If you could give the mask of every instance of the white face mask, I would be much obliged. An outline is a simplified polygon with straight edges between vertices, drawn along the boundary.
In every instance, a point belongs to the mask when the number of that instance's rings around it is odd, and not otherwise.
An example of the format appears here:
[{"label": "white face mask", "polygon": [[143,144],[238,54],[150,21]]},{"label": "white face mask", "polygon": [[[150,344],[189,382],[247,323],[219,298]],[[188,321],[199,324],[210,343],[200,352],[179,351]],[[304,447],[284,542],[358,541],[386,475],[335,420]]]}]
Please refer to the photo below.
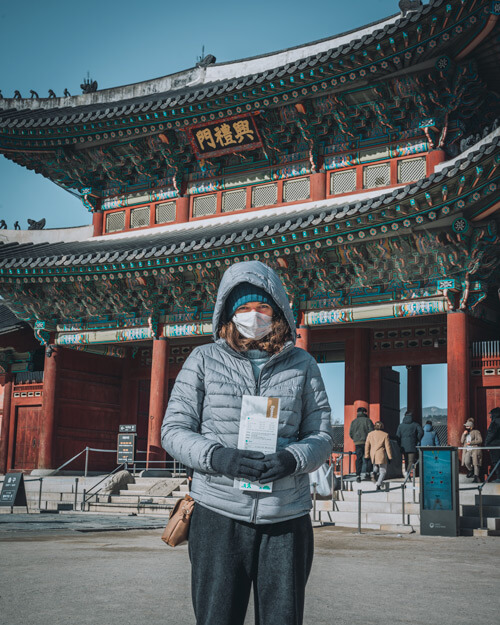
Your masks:
[{"label": "white face mask", "polygon": [[272,329],[272,317],[268,315],[254,311],[235,314],[232,319],[237,329],[243,337],[259,340],[270,333]]}]

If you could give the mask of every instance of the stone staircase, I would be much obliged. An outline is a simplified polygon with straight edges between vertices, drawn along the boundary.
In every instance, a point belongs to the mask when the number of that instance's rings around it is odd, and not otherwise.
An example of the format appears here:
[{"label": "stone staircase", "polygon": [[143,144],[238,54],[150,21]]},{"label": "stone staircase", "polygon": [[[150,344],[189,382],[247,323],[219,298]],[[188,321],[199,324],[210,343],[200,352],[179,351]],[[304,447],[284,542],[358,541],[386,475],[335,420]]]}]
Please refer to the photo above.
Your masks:
[{"label": "stone staircase", "polygon": [[[336,497],[332,505],[332,499],[322,500],[317,499],[315,520],[324,523],[331,523],[337,526],[358,528],[358,491],[362,490],[361,511],[361,530],[367,529],[406,533],[418,531],[420,526],[418,495],[418,486],[415,494],[416,504],[413,495],[412,484],[408,483],[404,491],[405,515],[403,519],[402,489],[387,491],[376,491],[375,484],[369,481],[356,482],[347,477],[345,490],[336,492]],[[389,488],[403,484],[402,478],[384,482]]]},{"label": "stone staircase", "polygon": [[[163,514],[168,515],[178,499],[188,493],[187,478],[168,478],[136,477],[134,484],[129,484],[116,495],[98,495],[87,504],[87,509],[92,512],[109,513]],[[161,495],[148,493],[149,488],[162,484]]]},{"label": "stone staircase", "polygon": [[462,536],[500,536],[500,484],[486,484],[483,490],[483,527],[481,528],[480,518],[479,495],[474,493],[474,491],[469,491],[469,495],[466,499],[462,498],[460,526]]}]

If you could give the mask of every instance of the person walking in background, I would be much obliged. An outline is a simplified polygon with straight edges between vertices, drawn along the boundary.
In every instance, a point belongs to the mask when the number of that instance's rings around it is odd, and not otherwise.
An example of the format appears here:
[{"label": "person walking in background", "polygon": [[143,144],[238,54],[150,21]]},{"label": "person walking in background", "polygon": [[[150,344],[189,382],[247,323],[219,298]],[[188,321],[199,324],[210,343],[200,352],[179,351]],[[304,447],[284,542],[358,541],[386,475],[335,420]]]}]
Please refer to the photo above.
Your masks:
[{"label": "person walking in background", "polygon": [[[491,420],[490,424],[488,428],[485,440],[485,447],[500,447],[500,407],[496,407],[491,410],[489,415]],[[500,449],[494,450],[493,449],[489,451],[492,464],[492,469],[500,459]],[[492,477],[492,481],[500,482],[500,466]]]},{"label": "person walking in background", "polygon": [[373,474],[377,477],[376,484],[376,489],[381,491],[381,486],[387,472],[388,463],[392,460],[392,454],[390,444],[389,435],[384,431],[384,426],[381,421],[377,421],[374,426],[374,430],[367,435],[365,446],[365,458],[370,459],[373,465]]},{"label": "person walking in background", "polygon": [[396,438],[404,458],[405,466],[405,476],[411,471],[411,467],[415,464],[417,457],[417,448],[424,433],[423,429],[419,423],[414,422],[413,418],[413,414],[411,411],[407,411],[402,422],[398,427],[396,434]]},{"label": "person walking in background", "polygon": [[351,423],[349,431],[349,436],[353,441],[355,446],[356,460],[356,481],[360,483],[362,471],[364,479],[369,479],[371,471],[371,461],[365,458],[365,445],[367,436],[374,428],[372,421],[368,417],[367,409],[361,406],[357,411],[357,416]]},{"label": "person walking in background", "polygon": [[423,431],[423,435],[420,441],[420,446],[440,446],[439,438],[437,433],[433,427],[432,421],[428,420],[424,426]]},{"label": "person walking in background", "polygon": [[[322,378],[315,358],[295,345],[296,328],[289,300],[277,273],[260,261],[233,264],[225,273],[219,286],[213,317],[213,343],[196,347],[186,361],[174,384],[162,427],[162,445],[169,454],[194,470],[191,491],[195,504],[190,523],[188,547],[192,570],[192,598],[197,625],[243,625],[253,585],[256,623],[281,625],[302,625],[306,584],[313,560],[313,536],[310,512],[312,506],[308,474],[322,466],[329,457],[333,448],[330,408]],[[267,397],[268,412],[277,417],[277,443],[268,435],[265,455],[261,450],[238,449],[242,406]]]},{"label": "person walking in background", "polygon": [[483,440],[481,434],[478,429],[474,429],[474,420],[469,418],[464,425],[465,429],[461,437],[461,445],[465,447],[462,457],[462,465],[468,469],[467,478],[470,478],[474,476],[474,482],[478,484],[481,480],[480,478],[482,463],[482,450],[477,448],[482,445]]}]

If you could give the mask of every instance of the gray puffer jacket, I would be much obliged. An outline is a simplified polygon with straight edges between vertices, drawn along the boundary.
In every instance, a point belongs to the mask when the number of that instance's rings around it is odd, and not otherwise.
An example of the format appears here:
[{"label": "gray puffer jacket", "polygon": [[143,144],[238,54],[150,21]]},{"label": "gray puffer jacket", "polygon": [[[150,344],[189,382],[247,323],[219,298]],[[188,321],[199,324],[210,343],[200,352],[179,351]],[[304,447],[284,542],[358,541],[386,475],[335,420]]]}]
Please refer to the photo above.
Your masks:
[{"label": "gray puffer jacket", "polygon": [[[273,270],[256,260],[231,266],[224,274],[219,289],[213,319],[214,343],[197,347],[190,355],[178,376],[169,401],[162,428],[162,445],[168,453],[194,470],[191,493],[196,502],[223,515],[239,520],[260,524],[278,522],[302,516],[310,510],[311,502],[308,473],[318,468],[327,460],[332,449],[330,409],[321,375],[314,358],[291,342],[265,364],[256,383],[250,360],[243,354],[234,351],[218,335],[218,329],[223,318],[225,301],[231,290],[242,281],[264,288],[279,306],[291,328],[294,341],[296,337],[296,328],[288,299],[280,280]],[[221,445],[232,448],[237,446],[242,397],[245,394],[280,398],[280,418],[278,436],[278,449],[285,448],[293,454],[298,464],[294,474],[274,482],[272,493],[242,491],[234,486],[233,479],[217,474],[212,467],[211,458],[214,449]]]}]

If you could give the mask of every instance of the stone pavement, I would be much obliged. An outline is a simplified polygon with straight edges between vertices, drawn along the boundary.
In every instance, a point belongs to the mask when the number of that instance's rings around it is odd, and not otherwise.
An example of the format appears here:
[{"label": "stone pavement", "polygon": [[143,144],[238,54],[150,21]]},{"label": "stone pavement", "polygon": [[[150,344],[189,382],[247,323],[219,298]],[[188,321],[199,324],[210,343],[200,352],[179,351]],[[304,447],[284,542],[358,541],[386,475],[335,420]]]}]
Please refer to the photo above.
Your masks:
[{"label": "stone pavement", "polygon": [[[164,519],[149,517],[122,517],[60,514],[52,515],[3,515],[0,519],[0,620],[7,625],[194,625],[190,596],[190,570],[187,547],[169,548],[160,541]],[[439,538],[369,532],[359,535],[350,530],[326,526],[315,529],[315,560],[307,591],[305,625],[493,625],[498,622],[500,576],[499,572],[500,538]],[[245,625],[254,624],[251,607]]]}]

